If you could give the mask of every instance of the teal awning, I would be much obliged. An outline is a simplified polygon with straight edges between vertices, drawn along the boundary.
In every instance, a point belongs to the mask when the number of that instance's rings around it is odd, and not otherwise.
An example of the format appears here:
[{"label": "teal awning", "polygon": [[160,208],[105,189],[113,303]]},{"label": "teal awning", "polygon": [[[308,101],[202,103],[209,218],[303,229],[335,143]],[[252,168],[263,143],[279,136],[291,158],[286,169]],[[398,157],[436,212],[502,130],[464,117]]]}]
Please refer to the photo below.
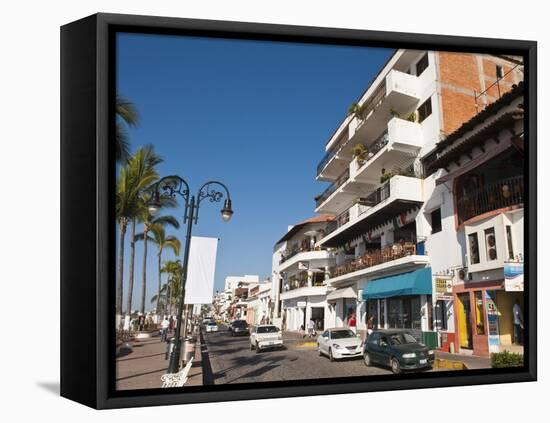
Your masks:
[{"label": "teal awning", "polygon": [[398,296],[432,294],[432,277],[431,268],[428,267],[414,271],[386,277],[377,279],[367,282],[365,289],[363,291],[363,300],[379,299]]}]

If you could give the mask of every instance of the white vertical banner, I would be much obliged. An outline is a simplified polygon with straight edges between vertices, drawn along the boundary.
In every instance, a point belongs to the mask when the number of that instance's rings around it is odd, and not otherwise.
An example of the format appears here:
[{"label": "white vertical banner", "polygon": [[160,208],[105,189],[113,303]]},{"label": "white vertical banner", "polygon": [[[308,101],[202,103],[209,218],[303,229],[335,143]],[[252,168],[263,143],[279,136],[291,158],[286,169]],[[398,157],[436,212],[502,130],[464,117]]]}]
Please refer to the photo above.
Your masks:
[{"label": "white vertical banner", "polygon": [[213,296],[216,259],[218,238],[200,237],[193,236],[191,239],[189,257],[188,271],[185,291],[185,304],[211,304]]}]

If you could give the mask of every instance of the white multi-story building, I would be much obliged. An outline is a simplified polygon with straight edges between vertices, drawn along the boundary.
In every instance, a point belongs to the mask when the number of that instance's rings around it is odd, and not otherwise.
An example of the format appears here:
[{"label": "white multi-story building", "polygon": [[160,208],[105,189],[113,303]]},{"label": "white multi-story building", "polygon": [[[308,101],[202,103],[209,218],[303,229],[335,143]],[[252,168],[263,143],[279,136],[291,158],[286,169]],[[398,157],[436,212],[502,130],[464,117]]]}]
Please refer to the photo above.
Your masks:
[{"label": "white multi-story building", "polygon": [[252,325],[254,324],[267,323],[271,318],[271,294],[272,286],[271,281],[267,280],[249,289],[249,292],[247,300],[247,322]]},{"label": "white multi-story building", "polygon": [[245,275],[243,276],[228,276],[225,278],[224,293],[228,303],[225,310],[225,320],[242,319],[246,319],[247,311],[249,290],[259,284],[259,275]]},{"label": "white multi-story building", "polygon": [[317,241],[323,237],[327,222],[332,220],[332,216],[317,216],[290,227],[285,235],[276,243],[273,256],[272,279],[273,322],[286,330],[295,331],[305,328],[310,320],[314,321],[317,329],[323,329],[326,325],[328,319],[326,298],[327,288],[326,281],[329,275],[328,269],[335,264],[332,250],[316,245]]},{"label": "white multi-story building", "polygon": [[[463,53],[399,50],[392,56],[325,145],[325,155],[317,167],[317,180],[331,183],[316,199],[316,212],[337,216],[327,226],[325,235],[315,245],[319,247],[336,249],[336,264],[330,271],[330,277],[327,281],[328,324],[335,326],[345,325],[352,315],[356,315],[358,330],[365,330],[368,317],[372,317],[377,328],[408,328],[426,343],[435,346],[438,342],[434,324],[434,272],[454,268],[462,263],[460,250],[446,250],[444,246],[430,239],[433,231],[432,216],[436,208],[433,196],[436,176],[425,177],[422,158],[436,148],[439,142],[520,80],[522,76],[519,64],[511,58]],[[446,204],[441,209],[442,223],[452,215]],[[452,313],[445,317],[452,326]],[[498,86],[491,86],[497,80]]]}]

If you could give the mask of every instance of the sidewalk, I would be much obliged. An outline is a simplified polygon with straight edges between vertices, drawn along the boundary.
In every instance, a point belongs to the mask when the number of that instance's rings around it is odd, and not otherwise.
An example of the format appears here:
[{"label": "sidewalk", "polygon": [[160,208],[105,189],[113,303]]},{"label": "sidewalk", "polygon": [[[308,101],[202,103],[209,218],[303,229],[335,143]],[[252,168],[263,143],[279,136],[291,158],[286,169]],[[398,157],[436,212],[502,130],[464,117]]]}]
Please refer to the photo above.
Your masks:
[{"label": "sidewalk", "polygon": [[491,361],[489,357],[483,357],[470,355],[460,354],[454,354],[438,351],[436,349],[435,354],[436,359],[462,362],[469,370],[474,369],[484,369],[491,368]]},{"label": "sidewalk", "polygon": [[[167,369],[169,361],[165,360],[166,342],[160,342],[160,337],[157,335],[151,338],[142,340],[135,340],[130,342],[133,350],[128,354],[120,357],[116,359],[116,387],[120,390],[136,389],[157,388],[161,388],[161,376],[167,373]],[[195,351],[195,357],[188,376],[188,381],[185,386],[199,386],[203,384],[200,339],[197,339]]]}]

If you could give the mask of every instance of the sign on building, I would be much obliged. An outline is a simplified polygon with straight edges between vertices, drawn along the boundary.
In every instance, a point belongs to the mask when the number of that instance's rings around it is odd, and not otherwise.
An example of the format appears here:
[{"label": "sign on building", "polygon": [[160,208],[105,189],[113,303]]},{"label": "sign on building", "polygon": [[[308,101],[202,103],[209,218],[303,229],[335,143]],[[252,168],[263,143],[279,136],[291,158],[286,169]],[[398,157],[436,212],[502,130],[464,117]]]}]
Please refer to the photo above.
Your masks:
[{"label": "sign on building", "polygon": [[451,278],[437,277],[435,280],[435,284],[436,300],[452,300],[452,282]]},{"label": "sign on building", "polygon": [[505,291],[524,291],[524,266],[523,262],[505,262],[504,265]]}]

